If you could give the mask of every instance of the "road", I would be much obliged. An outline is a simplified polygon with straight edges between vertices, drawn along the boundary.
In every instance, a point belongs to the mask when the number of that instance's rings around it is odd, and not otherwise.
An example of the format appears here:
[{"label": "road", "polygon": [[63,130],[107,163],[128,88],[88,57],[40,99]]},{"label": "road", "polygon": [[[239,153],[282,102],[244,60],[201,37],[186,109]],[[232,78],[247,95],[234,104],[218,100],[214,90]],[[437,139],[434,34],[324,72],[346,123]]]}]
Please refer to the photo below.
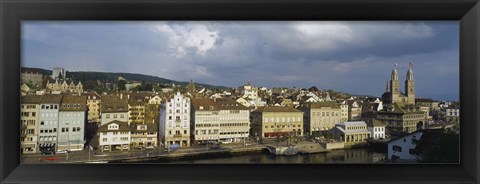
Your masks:
[{"label": "road", "polygon": [[88,161],[93,161],[110,160],[130,158],[136,158],[155,157],[164,155],[167,156],[183,155],[205,153],[209,152],[226,151],[237,151],[250,150],[260,148],[263,146],[256,143],[249,142],[244,144],[242,143],[237,143],[223,144],[218,148],[211,148],[211,146],[201,145],[193,145],[190,147],[184,148],[180,148],[176,150],[172,150],[169,152],[164,150],[154,149],[140,150],[118,151],[112,151],[95,154],[95,151],[90,151],[90,156],[87,149],[79,151],[71,151],[68,155],[68,160],[67,158],[67,154],[63,154],[45,155],[35,154],[21,155],[21,164],[38,164],[61,163],[82,163]]}]

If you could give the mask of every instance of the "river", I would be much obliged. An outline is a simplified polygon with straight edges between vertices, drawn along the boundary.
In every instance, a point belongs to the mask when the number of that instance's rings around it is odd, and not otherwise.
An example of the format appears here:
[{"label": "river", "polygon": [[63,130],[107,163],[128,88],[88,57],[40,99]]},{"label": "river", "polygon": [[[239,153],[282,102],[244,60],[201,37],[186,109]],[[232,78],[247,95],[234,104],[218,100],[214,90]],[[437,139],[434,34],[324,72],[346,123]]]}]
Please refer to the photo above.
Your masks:
[{"label": "river", "polygon": [[288,156],[276,156],[266,152],[256,152],[240,154],[226,154],[209,156],[208,158],[202,157],[198,157],[182,158],[174,160],[152,160],[147,163],[182,163],[187,164],[191,163],[208,164],[274,164],[298,164],[302,163],[315,164],[342,163],[375,163],[386,157],[386,153],[379,152],[369,148],[360,148],[354,149],[334,150],[327,153],[305,154],[307,155],[300,154]]}]

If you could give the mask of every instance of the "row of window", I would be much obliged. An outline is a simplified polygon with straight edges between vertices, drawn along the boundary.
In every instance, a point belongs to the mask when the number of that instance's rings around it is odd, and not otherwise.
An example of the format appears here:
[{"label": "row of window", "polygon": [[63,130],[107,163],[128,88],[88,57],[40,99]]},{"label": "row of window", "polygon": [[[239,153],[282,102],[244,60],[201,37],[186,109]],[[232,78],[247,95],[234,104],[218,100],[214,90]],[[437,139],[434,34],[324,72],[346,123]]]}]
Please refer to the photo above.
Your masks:
[{"label": "row of window", "polygon": [[[119,117],[122,119],[125,118],[125,114],[121,113],[123,114],[113,114],[113,118],[115,119]],[[106,119],[110,119],[111,118],[111,114],[106,114],[105,117],[106,115]]]},{"label": "row of window", "polygon": [[51,129],[40,129],[40,133],[56,133],[57,131],[57,129],[55,128]]},{"label": "row of window", "polygon": [[214,134],[218,134],[218,130],[207,130],[209,131],[205,130],[196,130],[195,133],[197,135],[203,135]]},{"label": "row of window", "polygon": [[243,126],[249,126],[249,123],[220,123],[220,127],[228,127]]},{"label": "row of window", "polygon": [[364,126],[349,126],[345,129],[350,130],[359,130],[366,129],[366,127]]},{"label": "row of window", "polygon": [[241,134],[245,135],[249,134],[248,130],[247,132],[221,132],[220,135],[228,135],[237,134]]},{"label": "row of window", "polygon": [[[321,115],[321,117],[330,116],[339,116],[339,113],[337,112],[322,112]],[[312,112],[312,116],[320,116],[320,112]]]},{"label": "row of window", "polygon": [[27,108],[25,109],[35,109],[36,107],[36,105],[22,105],[21,108],[23,109]]},{"label": "row of window", "polygon": [[21,112],[21,116],[24,117],[30,117],[30,114],[32,117],[36,117],[36,112]]},{"label": "row of window", "polygon": [[58,113],[40,113],[40,117],[48,117],[46,118],[51,117],[58,117]]},{"label": "row of window", "polygon": [[44,125],[49,126],[57,125],[57,121],[42,121],[41,120],[40,125]]},{"label": "row of window", "polygon": [[34,126],[36,121],[34,120],[21,120],[22,124],[29,126]]},{"label": "row of window", "polygon": [[301,127],[301,125],[277,125],[276,127],[272,125],[273,126],[265,126],[265,128],[270,128],[268,127],[273,128],[285,128],[288,127],[286,128],[295,127]]},{"label": "row of window", "polygon": [[75,107],[76,108],[81,108],[81,104],[71,104],[73,105],[69,104],[63,104],[62,106],[65,108]]},{"label": "row of window", "polygon": [[293,121],[291,122],[295,121],[296,118],[298,120],[296,121],[301,121],[301,117],[286,117],[288,118],[283,117],[279,118],[281,117],[275,117],[277,118],[272,117],[270,118],[265,118],[265,122],[288,122]]},{"label": "row of window", "polygon": [[41,105],[41,109],[58,109],[58,105]]},{"label": "row of window", "polygon": [[[127,137],[120,137],[120,141],[127,141],[130,139]],[[119,140],[118,137],[113,137],[112,140],[114,142]],[[103,138],[102,141],[104,142],[108,142],[108,138]]]},{"label": "row of window", "polygon": [[39,136],[39,141],[56,141],[57,137],[55,136]]}]

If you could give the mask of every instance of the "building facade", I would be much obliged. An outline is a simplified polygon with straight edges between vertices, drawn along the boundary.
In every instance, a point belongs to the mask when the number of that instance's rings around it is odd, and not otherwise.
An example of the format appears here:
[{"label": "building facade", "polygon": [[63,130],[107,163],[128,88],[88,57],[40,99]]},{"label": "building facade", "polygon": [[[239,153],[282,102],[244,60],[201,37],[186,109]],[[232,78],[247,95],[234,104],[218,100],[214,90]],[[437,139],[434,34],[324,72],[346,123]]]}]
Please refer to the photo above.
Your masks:
[{"label": "building facade", "polygon": [[291,107],[284,107],[266,106],[251,112],[251,132],[252,136],[257,137],[265,138],[266,137],[289,136],[303,136],[304,132],[303,112]]},{"label": "building facade", "polygon": [[159,136],[161,141],[164,146],[174,145],[178,145],[181,147],[190,147],[190,104],[190,98],[183,96],[178,91],[176,95],[175,95],[165,103],[161,105],[160,109],[160,113]]},{"label": "building facade", "polygon": [[388,159],[395,160],[399,159],[406,160],[416,160],[420,158],[416,153],[415,155],[415,148],[423,133],[422,131],[416,131],[409,134],[392,140],[388,142]]},{"label": "building facade", "polygon": [[59,109],[63,96],[62,94],[48,94],[43,96],[40,104],[39,117],[39,133],[38,135],[39,151],[53,151],[53,152],[57,151],[57,145],[58,147],[57,141],[58,131]]},{"label": "building facade", "polygon": [[111,122],[115,120],[123,122],[128,122],[128,102],[127,97],[125,97],[121,94],[117,96],[115,95],[105,95],[101,97],[101,125],[104,125]]},{"label": "building facade", "polygon": [[39,130],[39,118],[40,104],[43,96],[37,95],[28,95],[30,96],[25,96],[21,98],[21,114],[20,118],[21,124],[21,153],[24,154],[37,153],[38,148],[37,146]]},{"label": "building facade", "polygon": [[101,111],[101,96],[94,92],[91,92],[87,93],[82,93],[82,96],[85,96],[87,99],[87,103],[86,101],[87,107],[87,111],[88,123],[99,123],[101,120],[100,109]]},{"label": "building facade", "polygon": [[127,122],[123,122],[116,120],[111,121],[111,122],[101,125],[98,130],[99,145],[99,149],[103,152],[104,151],[117,151],[130,150],[131,136],[131,129]]},{"label": "building facade", "polygon": [[318,136],[327,131],[335,127],[336,124],[342,122],[342,110],[340,104],[329,102],[315,102],[311,103],[307,103],[303,105],[300,109],[304,112],[304,122],[305,132],[307,132],[311,135],[316,135]]},{"label": "building facade", "polygon": [[219,109],[219,119],[220,123],[219,130],[220,141],[229,142],[237,142],[242,141],[249,137],[250,123],[250,110],[239,103],[233,100],[227,99],[217,99],[216,102]]},{"label": "building facade", "polygon": [[86,117],[87,113],[87,101],[85,96],[75,96],[65,95],[62,100],[59,110],[59,114],[58,121],[59,119],[58,128],[58,150],[78,151],[83,149],[84,145],[85,138],[84,138],[87,119]]},{"label": "building facade", "polygon": [[193,136],[193,140],[197,143],[207,141],[219,141],[220,137],[220,124],[219,109],[217,104],[211,99],[200,99],[192,99],[191,124],[191,131]]},{"label": "building facade", "polygon": [[371,137],[371,133],[367,128],[367,124],[363,121],[351,121],[347,122],[344,122],[338,123],[333,131],[333,137],[338,140],[346,142],[345,143],[345,147],[347,148],[356,146],[361,145],[365,145],[367,144],[366,140]]}]

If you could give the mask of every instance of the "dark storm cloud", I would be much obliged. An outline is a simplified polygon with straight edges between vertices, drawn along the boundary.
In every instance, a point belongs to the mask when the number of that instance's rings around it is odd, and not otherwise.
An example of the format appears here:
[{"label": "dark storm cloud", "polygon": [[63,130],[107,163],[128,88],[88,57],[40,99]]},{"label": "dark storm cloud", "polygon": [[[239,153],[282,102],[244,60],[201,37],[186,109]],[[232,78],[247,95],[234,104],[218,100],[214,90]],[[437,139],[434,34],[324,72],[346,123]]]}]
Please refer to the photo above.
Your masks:
[{"label": "dark storm cloud", "polygon": [[417,96],[449,94],[458,96],[458,22],[38,22],[30,21],[22,25],[23,66],[50,68],[61,65],[69,70],[82,70],[141,73],[184,81],[193,80],[198,82],[235,87],[250,82],[257,86],[308,87],[315,85],[322,89],[332,89],[359,94],[381,95],[385,88],[385,83],[395,62],[399,63],[400,80],[404,81],[404,76],[409,62],[413,62],[417,88]]}]

